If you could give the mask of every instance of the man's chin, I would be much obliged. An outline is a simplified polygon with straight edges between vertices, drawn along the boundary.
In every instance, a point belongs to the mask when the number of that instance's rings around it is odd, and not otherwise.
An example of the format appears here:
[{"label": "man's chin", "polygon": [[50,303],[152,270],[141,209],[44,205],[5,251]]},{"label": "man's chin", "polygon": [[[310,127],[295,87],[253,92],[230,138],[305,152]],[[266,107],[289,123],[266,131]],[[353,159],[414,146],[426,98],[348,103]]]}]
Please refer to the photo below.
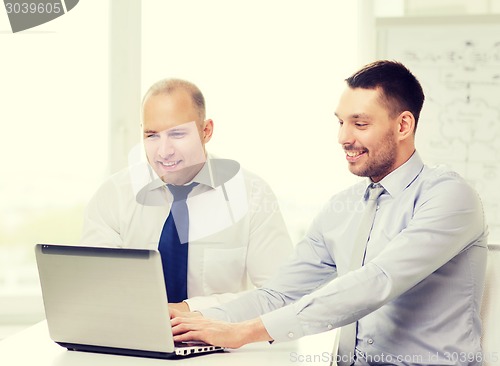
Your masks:
[{"label": "man's chin", "polygon": [[181,169],[183,170],[169,172],[165,173],[161,176],[162,181],[166,183],[166,184],[179,185],[183,185],[191,181],[195,176],[197,172],[191,169]]},{"label": "man's chin", "polygon": [[353,165],[349,165],[349,171],[353,174],[360,177],[367,177],[366,172],[366,171],[358,167],[354,167]]},{"label": "man's chin", "polygon": [[173,173],[167,173],[160,177],[164,183],[174,185],[183,185],[189,181],[185,179],[187,178],[182,176],[181,176],[172,172]]},{"label": "man's chin", "polygon": [[183,185],[191,181],[201,169],[205,163],[201,163],[199,164],[193,165],[179,169],[166,172],[164,171],[160,172],[156,171],[157,175],[167,184],[178,185]]}]

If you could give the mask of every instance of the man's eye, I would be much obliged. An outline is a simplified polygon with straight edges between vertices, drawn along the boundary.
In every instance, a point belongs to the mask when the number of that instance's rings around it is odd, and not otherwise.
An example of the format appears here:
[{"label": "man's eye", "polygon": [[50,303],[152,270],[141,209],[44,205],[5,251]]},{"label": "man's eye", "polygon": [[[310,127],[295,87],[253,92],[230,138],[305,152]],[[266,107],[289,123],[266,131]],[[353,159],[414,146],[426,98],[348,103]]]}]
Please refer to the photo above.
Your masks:
[{"label": "man's eye", "polygon": [[183,132],[171,132],[173,133],[169,133],[169,137],[176,138],[182,138],[187,134]]},{"label": "man's eye", "polygon": [[160,135],[156,134],[148,134],[147,133],[146,138],[151,139],[156,138]]},{"label": "man's eye", "polygon": [[356,123],[355,125],[358,127],[365,127],[368,125],[365,123]]}]

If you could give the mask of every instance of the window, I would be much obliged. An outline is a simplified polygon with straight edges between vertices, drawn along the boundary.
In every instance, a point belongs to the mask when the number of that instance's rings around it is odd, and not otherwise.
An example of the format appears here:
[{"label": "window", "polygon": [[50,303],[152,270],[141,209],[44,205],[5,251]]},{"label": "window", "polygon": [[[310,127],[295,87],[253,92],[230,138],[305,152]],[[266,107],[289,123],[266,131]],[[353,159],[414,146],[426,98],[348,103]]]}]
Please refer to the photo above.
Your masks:
[{"label": "window", "polygon": [[0,41],[2,52],[0,99],[0,151],[2,172],[0,184],[0,338],[15,328],[44,318],[34,257],[34,244],[38,242],[78,243],[83,209],[90,196],[107,173],[108,123],[108,2],[88,2],[82,1],[72,11],[50,22],[19,33],[11,33],[6,13],[0,10]]}]

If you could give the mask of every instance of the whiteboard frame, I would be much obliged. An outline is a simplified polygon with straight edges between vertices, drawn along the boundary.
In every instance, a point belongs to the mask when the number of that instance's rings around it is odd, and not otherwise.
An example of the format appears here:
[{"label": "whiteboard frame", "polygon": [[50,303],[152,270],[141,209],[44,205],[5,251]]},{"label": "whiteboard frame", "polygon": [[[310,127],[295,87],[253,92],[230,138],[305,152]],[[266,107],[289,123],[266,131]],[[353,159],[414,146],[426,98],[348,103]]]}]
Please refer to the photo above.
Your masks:
[{"label": "whiteboard frame", "polygon": [[376,55],[378,59],[385,59],[387,56],[387,47],[386,36],[389,32],[393,32],[405,27],[412,27],[441,26],[472,25],[480,26],[483,25],[487,26],[496,25],[500,26],[500,14],[488,14],[486,15],[445,16],[420,16],[398,17],[380,17],[375,19],[376,35]]}]

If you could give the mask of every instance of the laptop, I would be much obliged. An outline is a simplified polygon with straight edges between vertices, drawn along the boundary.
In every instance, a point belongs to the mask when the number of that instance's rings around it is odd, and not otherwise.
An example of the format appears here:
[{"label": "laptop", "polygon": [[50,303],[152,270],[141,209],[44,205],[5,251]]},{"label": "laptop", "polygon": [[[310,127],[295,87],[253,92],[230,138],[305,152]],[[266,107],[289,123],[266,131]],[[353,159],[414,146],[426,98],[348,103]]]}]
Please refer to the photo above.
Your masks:
[{"label": "laptop", "polygon": [[48,244],[36,244],[35,251],[47,323],[50,336],[53,341],[70,350],[159,358],[172,358],[188,356],[225,350],[223,348],[196,342],[174,344],[169,315],[167,298],[160,255],[158,251],[141,249],[88,247]]}]

